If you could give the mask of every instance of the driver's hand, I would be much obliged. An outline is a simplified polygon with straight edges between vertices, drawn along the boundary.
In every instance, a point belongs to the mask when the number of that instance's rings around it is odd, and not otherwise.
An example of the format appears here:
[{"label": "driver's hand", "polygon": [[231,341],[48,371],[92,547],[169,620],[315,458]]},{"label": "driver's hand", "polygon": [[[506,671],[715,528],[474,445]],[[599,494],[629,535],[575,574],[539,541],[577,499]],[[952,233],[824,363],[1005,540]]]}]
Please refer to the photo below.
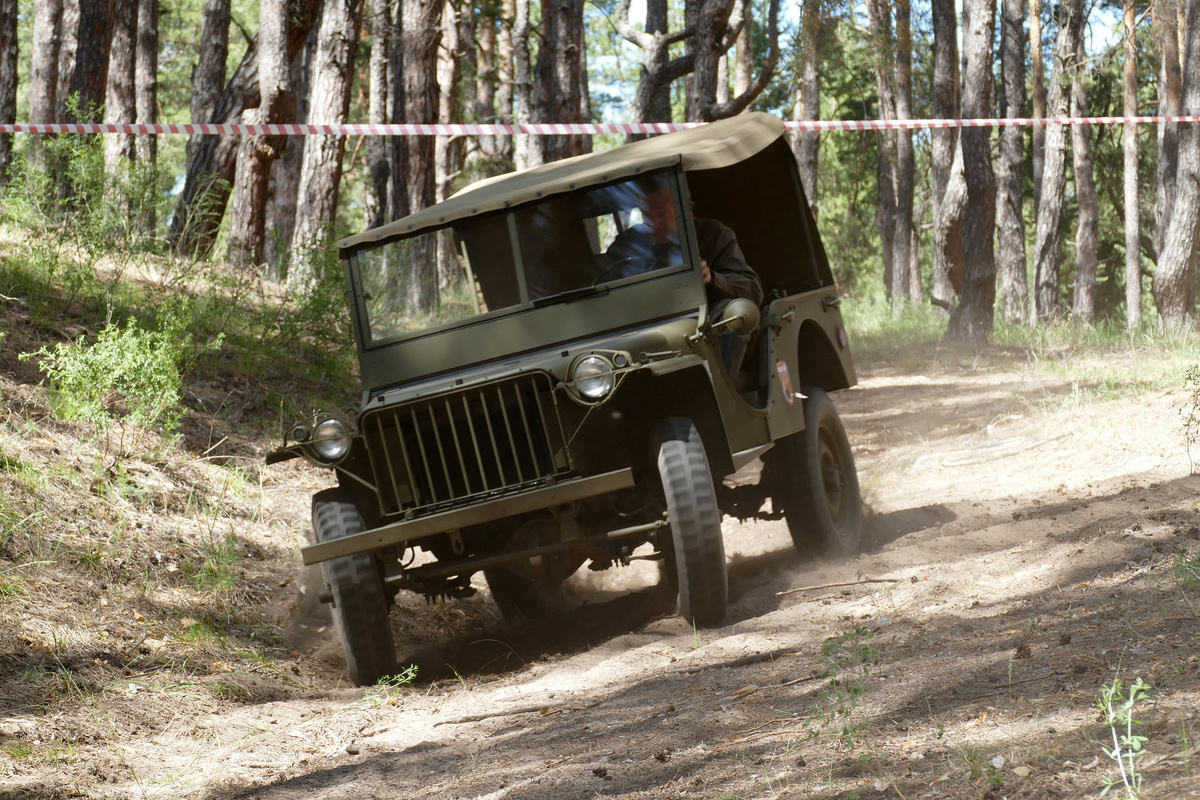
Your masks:
[{"label": "driver's hand", "polygon": [[702,280],[705,285],[711,283],[711,272],[705,259],[701,259],[701,268]]}]

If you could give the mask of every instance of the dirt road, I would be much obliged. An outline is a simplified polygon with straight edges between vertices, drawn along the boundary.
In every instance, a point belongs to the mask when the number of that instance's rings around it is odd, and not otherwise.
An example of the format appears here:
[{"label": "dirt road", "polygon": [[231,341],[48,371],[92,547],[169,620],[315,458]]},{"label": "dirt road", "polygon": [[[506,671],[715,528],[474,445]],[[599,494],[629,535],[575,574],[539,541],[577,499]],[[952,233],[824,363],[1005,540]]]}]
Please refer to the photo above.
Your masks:
[{"label": "dirt road", "polygon": [[[0,797],[291,798],[914,798],[1095,796],[1118,772],[1105,751],[1112,734],[1093,709],[1102,685],[1142,678],[1154,687],[1137,714],[1149,753],[1137,763],[1146,798],[1200,796],[1197,713],[1200,662],[1200,539],[1199,478],[1191,476],[1178,419],[1179,392],[1157,389],[1106,397],[1060,373],[1014,360],[957,358],[918,370],[878,366],[862,370],[860,386],[834,397],[850,433],[870,510],[867,553],[849,560],[804,562],[793,552],[784,523],[724,521],[731,580],[731,610],[724,628],[694,631],[663,610],[648,566],[574,578],[575,609],[546,622],[517,628],[501,624],[487,596],[428,607],[413,598],[394,614],[402,662],[418,665],[411,687],[343,689],[338,650],[291,558],[271,590],[289,633],[288,652],[251,668],[173,665],[165,673],[122,680],[91,701],[92,739],[73,741],[71,758],[13,766],[0,781]],[[27,714],[4,721],[11,741],[65,734],[66,724]],[[302,491],[278,481],[265,489],[290,509],[273,521],[303,520]]]}]

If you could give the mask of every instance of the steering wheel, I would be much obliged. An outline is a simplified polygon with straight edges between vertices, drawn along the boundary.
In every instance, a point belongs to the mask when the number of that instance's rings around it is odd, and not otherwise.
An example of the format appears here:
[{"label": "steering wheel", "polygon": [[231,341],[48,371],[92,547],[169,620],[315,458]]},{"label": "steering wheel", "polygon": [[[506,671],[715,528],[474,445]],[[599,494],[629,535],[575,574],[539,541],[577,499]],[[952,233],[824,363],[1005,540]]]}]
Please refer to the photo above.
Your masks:
[{"label": "steering wheel", "polygon": [[[591,286],[597,286],[608,281],[628,276],[627,269],[639,261],[634,257],[630,256],[618,259],[599,272],[592,282]],[[638,270],[628,274],[635,274],[643,270]]]}]

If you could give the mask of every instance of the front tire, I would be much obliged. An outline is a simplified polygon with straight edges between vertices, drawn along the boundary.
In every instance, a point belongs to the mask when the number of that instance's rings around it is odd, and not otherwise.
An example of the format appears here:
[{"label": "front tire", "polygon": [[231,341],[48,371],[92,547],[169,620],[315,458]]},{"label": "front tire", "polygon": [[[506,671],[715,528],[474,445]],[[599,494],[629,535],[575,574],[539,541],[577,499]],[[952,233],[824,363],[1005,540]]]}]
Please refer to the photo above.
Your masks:
[{"label": "front tire", "polygon": [[652,439],[669,517],[680,615],[691,624],[703,627],[719,626],[725,618],[728,598],[728,578],[720,523],[721,518],[708,462],[700,435],[692,421],[685,418],[668,418],[655,427]]},{"label": "front tire", "polygon": [[[381,678],[396,671],[395,651],[391,626],[388,615],[388,603],[378,558],[373,553],[359,553],[322,562],[322,573],[330,591],[334,626],[345,651],[348,673],[354,683],[361,686],[374,685]],[[361,533],[365,528],[361,515],[347,493],[339,488],[319,492],[313,499],[313,528],[318,542],[326,542]]]},{"label": "front tire", "polygon": [[850,443],[833,403],[822,389],[805,387],[809,397],[804,400],[805,430],[787,436],[777,442],[773,462],[775,487],[773,498],[777,506],[781,506],[796,549],[803,554],[816,550],[824,555],[841,556],[857,553],[861,549],[863,520],[861,494]]}]

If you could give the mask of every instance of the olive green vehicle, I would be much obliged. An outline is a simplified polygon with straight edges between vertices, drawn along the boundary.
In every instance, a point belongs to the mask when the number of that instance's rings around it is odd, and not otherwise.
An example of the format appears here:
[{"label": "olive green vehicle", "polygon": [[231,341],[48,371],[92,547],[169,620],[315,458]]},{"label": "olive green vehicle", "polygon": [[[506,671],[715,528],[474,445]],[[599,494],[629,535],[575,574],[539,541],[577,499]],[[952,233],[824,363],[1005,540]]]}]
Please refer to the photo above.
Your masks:
[{"label": "olive green vehicle", "polygon": [[[560,584],[586,562],[595,571],[641,558],[659,559],[683,617],[699,626],[719,625],[727,612],[727,574],[721,528],[722,512],[745,518],[783,515],[798,549],[848,555],[859,547],[862,519],[858,483],[849,442],[827,393],[856,383],[836,288],[781,122],[767,114],[750,114],[476,183],[441,204],[341,242],[364,392],[358,409],[292,426],[268,463],[298,456],[334,470],[338,485],[313,496],[315,543],[303,550],[304,563],[322,565],[324,588],[354,681],[368,685],[396,668],[388,608],[401,588],[434,598],[470,596],[472,575],[481,571],[505,617],[531,617],[551,609]],[[711,318],[696,240],[696,220],[703,215],[729,225],[764,287],[764,305],[737,299]],[[680,258],[669,264],[634,265],[606,254],[613,241],[641,223],[641,202],[651,187],[666,184],[674,201]],[[721,336],[738,334],[749,346],[731,375],[717,343]]]}]

